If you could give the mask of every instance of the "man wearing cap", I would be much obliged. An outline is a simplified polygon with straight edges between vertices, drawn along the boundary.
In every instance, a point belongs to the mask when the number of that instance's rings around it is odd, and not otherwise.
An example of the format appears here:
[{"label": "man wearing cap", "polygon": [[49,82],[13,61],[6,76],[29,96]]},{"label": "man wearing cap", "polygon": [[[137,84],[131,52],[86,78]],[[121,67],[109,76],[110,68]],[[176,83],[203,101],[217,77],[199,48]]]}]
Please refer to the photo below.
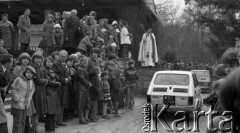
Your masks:
[{"label": "man wearing cap", "polygon": [[21,52],[27,52],[29,47],[30,39],[30,28],[31,24],[29,16],[30,14],[30,9],[26,9],[23,15],[20,16],[18,22],[17,27],[19,28],[20,32],[19,36],[19,40]]},{"label": "man wearing cap", "polygon": [[66,40],[65,45],[65,47],[67,47],[69,55],[70,53],[75,53],[75,49],[78,45],[80,41],[80,22],[78,17],[77,16],[77,10],[73,9],[71,12],[71,15],[68,19],[67,17],[64,25],[64,32],[65,42]]},{"label": "man wearing cap", "polygon": [[0,21],[0,25],[1,31],[2,36],[5,43],[5,47],[8,49],[10,49],[12,45],[13,36],[14,34],[14,27],[12,23],[8,20],[8,15],[9,14],[5,13],[1,15],[2,19],[2,21]]},{"label": "man wearing cap", "polygon": [[128,65],[129,67],[124,70],[124,75],[126,82],[127,95],[126,98],[126,108],[130,108],[132,111],[135,102],[134,101],[134,96],[136,85],[137,79],[138,81],[139,76],[135,68],[134,69],[135,65],[135,61],[134,60],[130,60],[128,63]]}]

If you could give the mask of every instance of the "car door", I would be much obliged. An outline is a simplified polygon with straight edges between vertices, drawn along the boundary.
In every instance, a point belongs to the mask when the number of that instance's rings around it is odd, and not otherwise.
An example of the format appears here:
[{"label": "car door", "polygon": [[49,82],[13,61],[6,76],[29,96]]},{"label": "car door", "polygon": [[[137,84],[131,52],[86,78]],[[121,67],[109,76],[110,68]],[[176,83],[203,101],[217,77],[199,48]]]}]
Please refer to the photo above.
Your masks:
[{"label": "car door", "polygon": [[194,88],[195,92],[195,96],[199,98],[200,96],[201,98],[201,90],[199,86],[196,74],[193,73],[192,77],[193,75]]}]

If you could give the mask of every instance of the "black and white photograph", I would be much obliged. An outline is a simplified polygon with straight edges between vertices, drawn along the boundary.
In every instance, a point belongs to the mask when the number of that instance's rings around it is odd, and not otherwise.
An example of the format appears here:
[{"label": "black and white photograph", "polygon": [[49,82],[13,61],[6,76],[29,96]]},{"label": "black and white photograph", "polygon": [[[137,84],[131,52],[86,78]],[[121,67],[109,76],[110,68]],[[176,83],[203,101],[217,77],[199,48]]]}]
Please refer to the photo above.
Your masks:
[{"label": "black and white photograph", "polygon": [[0,0],[0,133],[146,133],[177,133],[240,133],[240,0]]}]

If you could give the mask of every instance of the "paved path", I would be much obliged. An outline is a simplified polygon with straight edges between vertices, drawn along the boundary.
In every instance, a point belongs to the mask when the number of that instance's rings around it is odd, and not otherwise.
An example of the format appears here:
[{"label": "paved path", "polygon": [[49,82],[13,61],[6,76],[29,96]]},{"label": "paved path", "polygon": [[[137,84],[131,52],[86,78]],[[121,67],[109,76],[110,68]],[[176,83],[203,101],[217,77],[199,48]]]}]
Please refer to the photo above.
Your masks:
[{"label": "paved path", "polygon": [[[134,110],[120,110],[120,114],[123,116],[119,118],[117,118],[112,115],[110,115],[111,119],[109,120],[104,119],[100,118],[100,122],[90,123],[86,125],[82,125],[78,123],[78,119],[76,118],[68,122],[66,127],[61,127],[57,128],[55,133],[142,133],[143,114],[142,113],[143,109],[142,107],[145,102],[146,97],[136,97],[135,100],[136,104]],[[205,133],[205,131],[207,124],[207,117],[200,117],[200,133]],[[171,123],[174,119],[174,114],[170,114],[166,115],[167,122]],[[160,124],[158,121],[158,132],[161,133],[168,133]],[[41,133],[45,133],[44,127],[44,123],[40,123],[40,128],[39,128]],[[9,122],[8,127],[9,125],[9,131],[11,131],[11,127],[12,119],[11,115],[9,115]],[[203,106],[203,110],[206,111],[209,109],[207,107]],[[206,97],[206,94],[202,96]],[[192,124],[191,122],[190,125]]]}]

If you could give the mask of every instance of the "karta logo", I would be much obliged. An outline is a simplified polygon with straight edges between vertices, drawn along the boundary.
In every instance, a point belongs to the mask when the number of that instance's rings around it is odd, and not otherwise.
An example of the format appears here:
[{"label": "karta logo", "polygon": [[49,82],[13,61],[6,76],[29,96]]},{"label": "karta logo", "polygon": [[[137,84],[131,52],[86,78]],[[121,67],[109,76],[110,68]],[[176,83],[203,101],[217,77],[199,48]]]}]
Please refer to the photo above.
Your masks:
[{"label": "karta logo", "polygon": [[[208,128],[208,131],[214,132],[218,131],[227,132],[231,131],[235,131],[239,129],[238,127],[234,126],[236,124],[237,120],[234,114],[230,111],[226,111],[221,114],[220,115],[222,119],[219,123],[217,123],[218,127],[213,127],[213,125],[217,125],[212,123],[212,121],[214,117],[219,116],[218,112],[210,110],[212,109],[210,108],[208,112],[200,111],[193,111],[192,114],[192,118],[189,117],[189,113],[188,113],[184,111],[176,111],[175,116],[181,116],[181,118],[172,121],[171,123],[166,121],[165,117],[168,112],[168,110],[171,105],[163,105],[161,109],[159,110],[158,110],[160,106],[158,104],[154,107],[150,104],[146,104],[142,107],[144,108],[143,114],[144,116],[144,120],[142,130],[145,132],[158,132],[158,123],[159,121],[161,127],[165,130],[169,132],[199,132],[199,118],[202,116],[207,116],[207,129],[201,129],[206,131]],[[191,119],[193,123],[193,127],[189,127],[189,123]],[[182,127],[178,126],[180,123],[184,123]]]}]

